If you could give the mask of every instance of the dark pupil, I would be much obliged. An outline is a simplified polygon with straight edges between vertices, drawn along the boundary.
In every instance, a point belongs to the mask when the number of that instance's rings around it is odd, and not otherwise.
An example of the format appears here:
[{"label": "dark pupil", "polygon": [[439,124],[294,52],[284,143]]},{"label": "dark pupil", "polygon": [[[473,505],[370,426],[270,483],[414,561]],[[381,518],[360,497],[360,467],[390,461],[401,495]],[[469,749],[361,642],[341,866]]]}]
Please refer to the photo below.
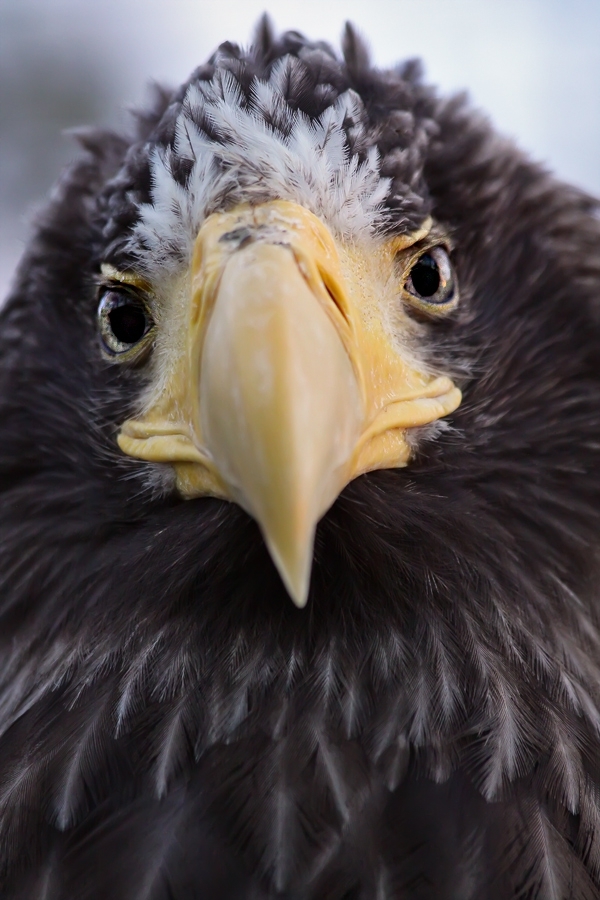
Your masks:
[{"label": "dark pupil", "polygon": [[424,254],[413,267],[411,271],[411,278],[413,286],[418,293],[424,297],[431,297],[437,292],[440,286],[440,276],[437,263],[433,257],[429,254]]},{"label": "dark pupil", "polygon": [[109,318],[111,329],[114,335],[120,342],[130,344],[136,343],[143,337],[146,327],[146,318],[142,309],[133,305],[123,305],[113,309],[109,314]]}]

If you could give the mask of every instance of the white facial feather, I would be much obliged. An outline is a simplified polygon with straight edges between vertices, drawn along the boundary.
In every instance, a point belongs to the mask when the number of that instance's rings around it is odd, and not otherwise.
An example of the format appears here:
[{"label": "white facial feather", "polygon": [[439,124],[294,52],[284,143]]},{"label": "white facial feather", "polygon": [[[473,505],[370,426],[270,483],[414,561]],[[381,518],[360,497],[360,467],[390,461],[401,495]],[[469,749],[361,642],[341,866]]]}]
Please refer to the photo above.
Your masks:
[{"label": "white facial feather", "polygon": [[[352,239],[373,233],[387,219],[383,204],[389,190],[389,179],[381,177],[378,149],[374,146],[362,161],[349,150],[345,129],[351,128],[355,135],[365,136],[365,113],[359,96],[349,89],[315,121],[289,106],[282,92],[297,61],[287,57],[275,65],[268,81],[254,80],[249,103],[232,73],[219,71],[211,81],[194,83],[188,90],[176,127],[174,149],[154,150],[151,160],[151,204],[140,204],[140,218],[133,230],[129,245],[150,277],[172,273],[190,261],[195,238],[202,223],[210,213],[239,203],[283,199],[298,203],[317,215],[341,238]],[[172,175],[176,160],[187,160],[193,164],[185,188]],[[202,110],[220,139],[212,139],[195,124]]]}]

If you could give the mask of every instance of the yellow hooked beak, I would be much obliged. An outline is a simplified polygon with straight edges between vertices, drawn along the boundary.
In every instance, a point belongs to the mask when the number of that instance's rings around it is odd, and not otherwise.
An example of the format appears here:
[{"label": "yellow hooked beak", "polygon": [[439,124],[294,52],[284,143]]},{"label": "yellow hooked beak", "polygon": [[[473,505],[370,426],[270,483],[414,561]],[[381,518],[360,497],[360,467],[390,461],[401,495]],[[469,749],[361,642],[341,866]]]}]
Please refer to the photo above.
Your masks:
[{"label": "yellow hooked beak", "polygon": [[316,525],[349,481],[365,471],[406,465],[411,455],[405,430],[432,422],[457,408],[462,395],[449,379],[420,372],[404,358],[371,307],[361,301],[360,265],[353,280],[346,275],[332,235],[317,217],[292,202],[275,201],[256,207],[245,206],[208,217],[197,236],[191,270],[191,286],[169,318],[158,354],[160,371],[142,415],[124,423],[117,441],[124,453],[146,460],[173,464],[179,493],[188,498],[211,494],[238,502],[258,522],[270,553],[295,604],[303,607],[307,601]]}]

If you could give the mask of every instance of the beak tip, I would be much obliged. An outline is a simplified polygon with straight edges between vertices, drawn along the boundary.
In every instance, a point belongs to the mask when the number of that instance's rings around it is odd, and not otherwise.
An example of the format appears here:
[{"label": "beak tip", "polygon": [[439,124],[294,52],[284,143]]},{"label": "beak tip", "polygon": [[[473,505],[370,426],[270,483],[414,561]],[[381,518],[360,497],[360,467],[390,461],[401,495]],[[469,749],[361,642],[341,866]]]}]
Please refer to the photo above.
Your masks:
[{"label": "beak tip", "polygon": [[294,604],[298,609],[302,609],[306,606],[308,598],[308,584],[306,588],[301,591],[290,591],[290,588],[288,586],[288,591],[290,598]]},{"label": "beak tip", "polygon": [[302,561],[301,565],[292,566],[284,566],[277,564],[277,568],[291,600],[298,609],[304,608],[307,604],[310,586],[310,580],[312,564],[312,545],[311,552],[307,559]]},{"label": "beak tip", "polygon": [[304,536],[304,540],[299,540],[290,547],[281,548],[264,533],[268,550],[291,600],[298,609],[304,608],[307,604],[310,587],[313,554],[314,530],[310,537]]}]

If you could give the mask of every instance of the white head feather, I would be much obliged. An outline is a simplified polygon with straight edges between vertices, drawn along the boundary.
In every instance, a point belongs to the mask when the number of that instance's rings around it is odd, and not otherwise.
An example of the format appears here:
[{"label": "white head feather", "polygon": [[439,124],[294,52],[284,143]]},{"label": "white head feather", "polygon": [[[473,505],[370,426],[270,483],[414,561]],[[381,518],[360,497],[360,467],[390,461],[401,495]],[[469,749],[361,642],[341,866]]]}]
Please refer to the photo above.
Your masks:
[{"label": "white head feather", "polygon": [[[176,126],[174,149],[154,149],[151,160],[151,203],[139,205],[140,217],[133,230],[129,245],[150,277],[173,272],[190,261],[195,238],[204,219],[214,211],[240,203],[282,199],[297,202],[318,216],[341,238],[353,239],[373,233],[386,219],[383,203],[389,191],[390,180],[381,176],[378,149],[373,146],[362,160],[348,148],[346,132],[350,121],[355,135],[365,136],[365,112],[358,94],[348,89],[316,121],[288,105],[282,88],[298,60],[286,56],[275,65],[268,81],[254,80],[249,101],[245,98],[235,77],[228,71],[218,71],[210,81],[198,81],[189,87]],[[192,165],[185,187],[173,176],[175,160],[188,160]],[[201,110],[220,139],[209,137],[197,124]]]}]

